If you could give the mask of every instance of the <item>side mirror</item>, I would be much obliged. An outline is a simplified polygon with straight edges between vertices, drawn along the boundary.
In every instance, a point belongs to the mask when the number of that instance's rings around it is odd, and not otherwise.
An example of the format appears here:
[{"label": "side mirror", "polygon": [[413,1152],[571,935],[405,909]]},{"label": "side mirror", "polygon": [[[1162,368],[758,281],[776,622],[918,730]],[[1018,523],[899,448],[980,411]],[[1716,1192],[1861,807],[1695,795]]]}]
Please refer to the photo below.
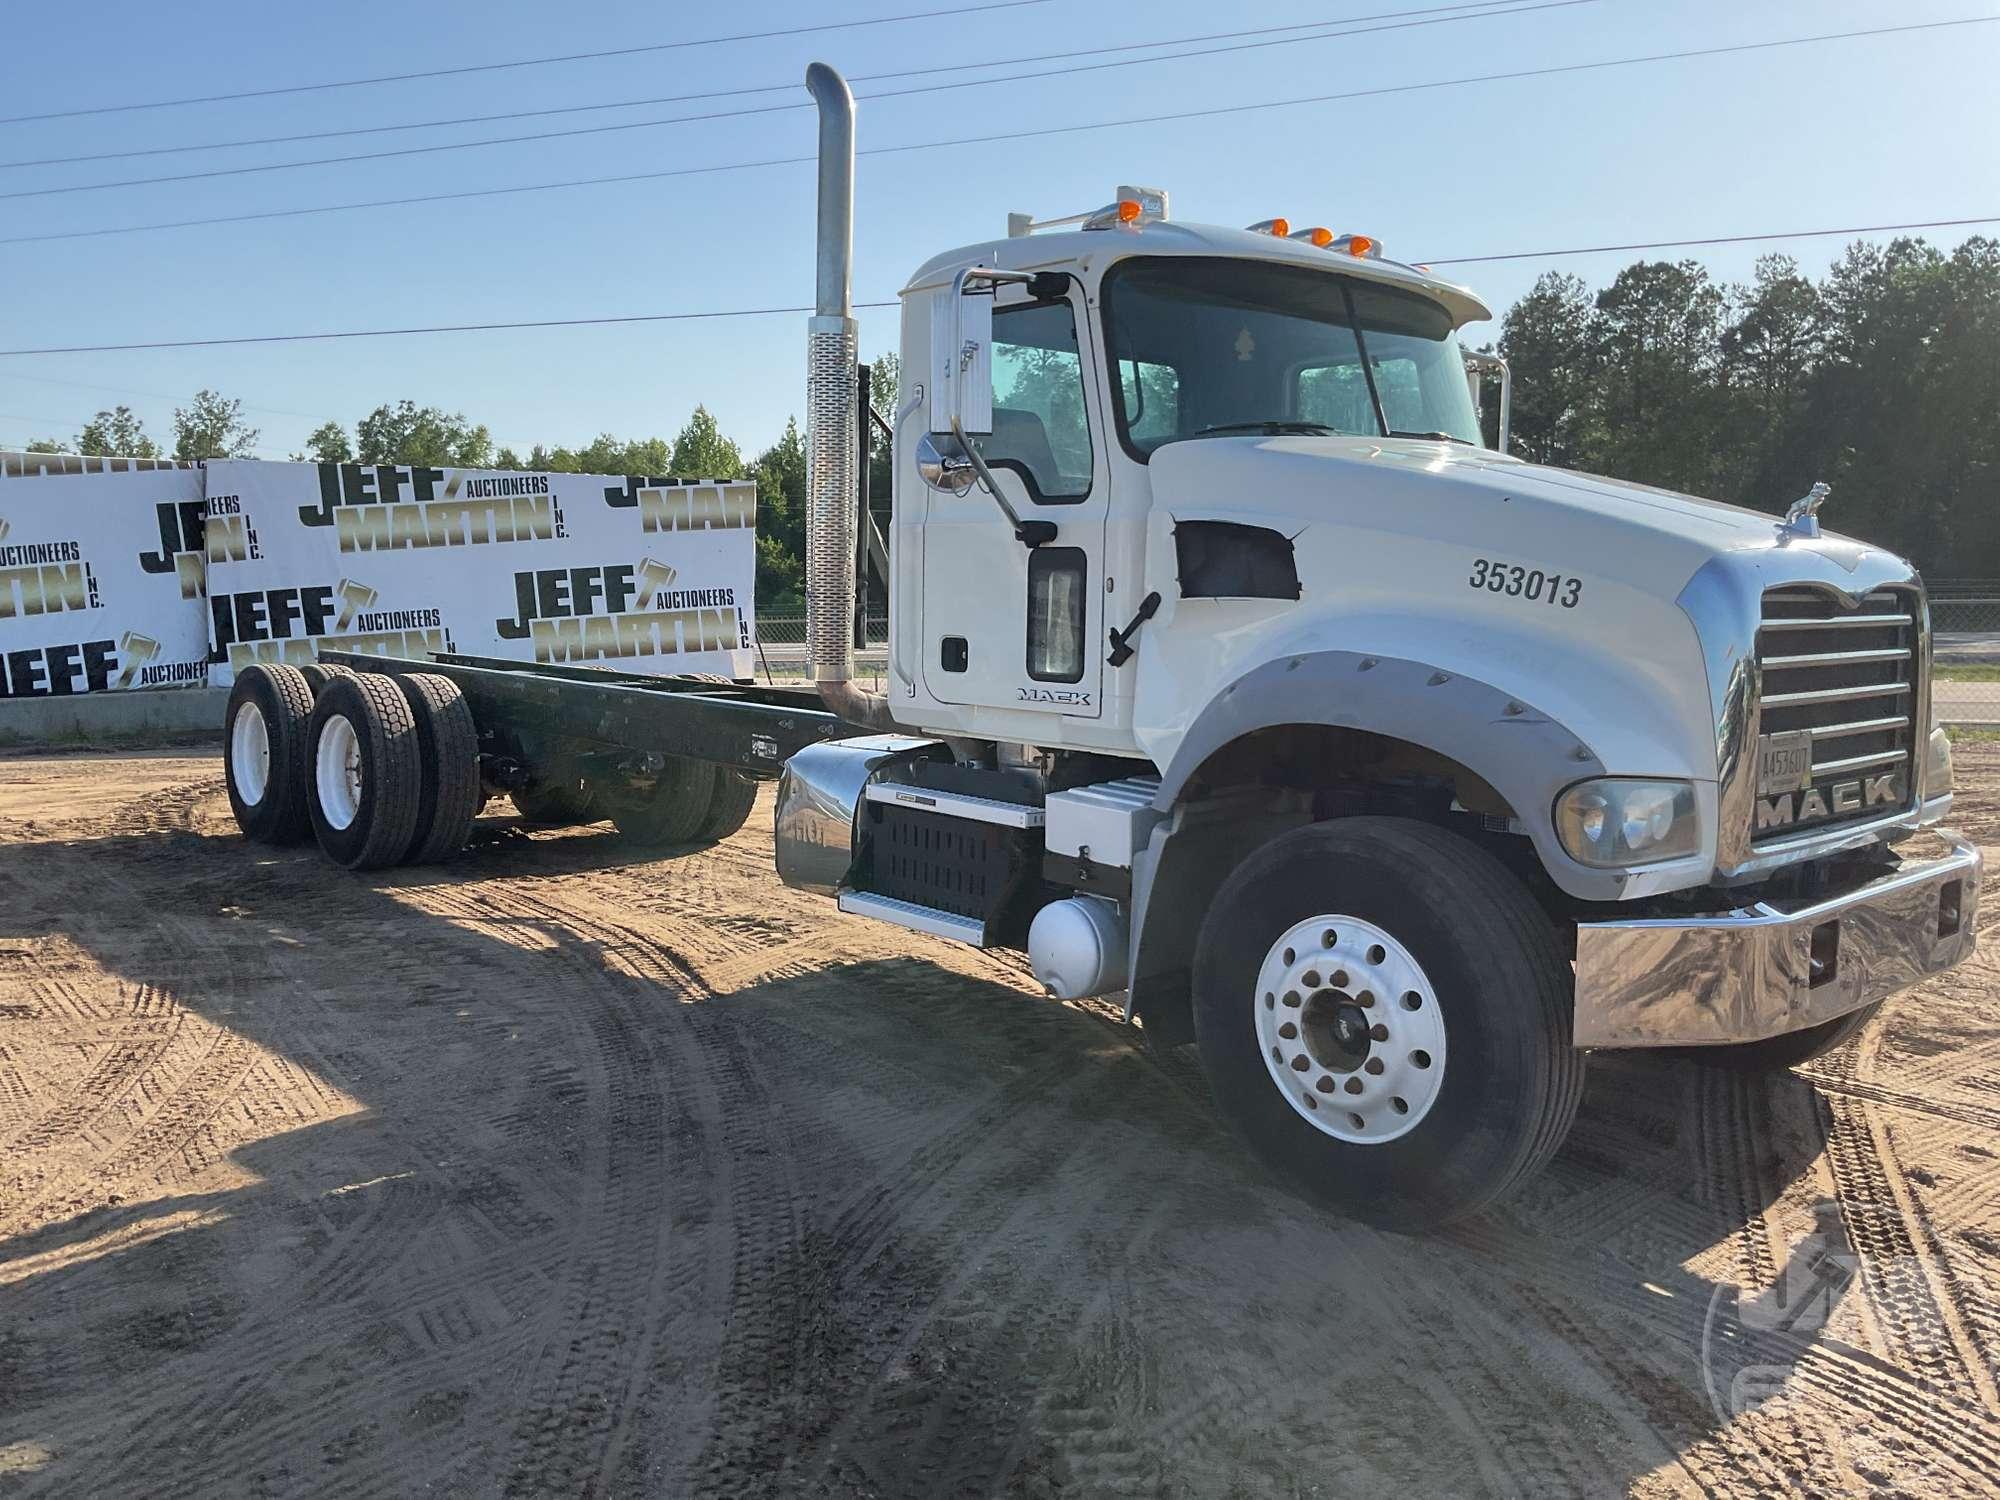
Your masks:
[{"label": "side mirror", "polygon": [[937,292],[932,309],[931,374],[928,389],[928,430],[934,434],[990,434],[993,428],[992,353],[994,299],[990,280],[976,290],[967,285],[979,268],[959,272],[950,287]]},{"label": "side mirror", "polygon": [[1482,394],[1484,377],[1489,374],[1498,375],[1500,382],[1500,407],[1496,450],[1504,454],[1509,451],[1511,439],[1511,371],[1507,361],[1496,354],[1468,351],[1464,355],[1465,370],[1476,416],[1482,414]]},{"label": "side mirror", "polygon": [[976,472],[970,459],[953,436],[926,434],[919,438],[916,445],[916,461],[920,476],[930,487],[962,497],[971,489],[976,479]]}]

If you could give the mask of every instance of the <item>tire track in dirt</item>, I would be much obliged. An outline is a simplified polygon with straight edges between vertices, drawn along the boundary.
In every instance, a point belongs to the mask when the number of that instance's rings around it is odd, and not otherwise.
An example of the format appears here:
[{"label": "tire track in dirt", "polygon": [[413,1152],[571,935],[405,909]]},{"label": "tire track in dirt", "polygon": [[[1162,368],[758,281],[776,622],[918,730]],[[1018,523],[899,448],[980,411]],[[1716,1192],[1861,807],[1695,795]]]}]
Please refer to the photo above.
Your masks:
[{"label": "tire track in dirt", "polygon": [[[10,1195],[0,1183],[0,1227],[11,1219],[26,1221],[60,1187],[36,1194],[31,1175],[64,1155],[87,1157],[91,1177],[101,1185],[134,1175],[149,1163],[184,1144],[222,1108],[248,1068],[253,1049],[234,1034],[206,1024],[191,1033],[170,979],[143,980],[128,997],[124,983],[117,984],[117,1003],[85,994],[63,976],[49,972],[49,941],[28,953],[31,979],[39,993],[60,995],[68,1012],[100,1022],[93,1029],[111,1043],[78,1086],[76,1097],[30,1125],[12,1148],[23,1186]],[[155,914],[150,927],[157,947],[146,956],[151,971],[188,983],[202,983],[219,971],[225,989],[234,979],[230,954],[207,955],[184,928]],[[122,888],[135,912],[152,909],[143,892],[116,871],[91,871],[90,880]],[[166,1068],[177,1042],[192,1038],[196,1055]]]},{"label": "tire track in dirt", "polygon": [[[1478,1300],[1485,1308],[1523,1298],[1552,1337],[1603,1371],[1605,1379],[1646,1413],[1692,1478],[1709,1494],[1763,1494],[1817,1487],[1843,1492],[1873,1487],[1873,1482],[1848,1471],[1833,1435],[1858,1417],[1884,1423],[1911,1452],[1934,1449],[1948,1462],[1960,1487],[1990,1488],[1995,1450],[1981,1423],[1967,1429],[1963,1413],[1938,1404],[1918,1377],[1876,1354],[1819,1334],[1774,1334],[1738,1324],[1723,1296],[1730,1290],[1674,1270],[1632,1268],[1587,1246],[1548,1241],[1535,1226],[1503,1234],[1454,1234],[1511,1271],[1506,1290]],[[1637,1366],[1670,1349],[1686,1372],[1700,1371],[1711,1352],[1704,1331],[1716,1333],[1734,1365],[1765,1363],[1784,1374],[1791,1387],[1825,1399],[1801,1412],[1799,1402],[1781,1402],[1779,1412],[1760,1400],[1747,1416],[1718,1412],[1691,1385]],[[1701,1085],[1710,1099],[1732,1097],[1743,1080],[1728,1074]],[[1738,1232],[1739,1256],[1753,1256],[1755,1241],[1747,1251]],[[1738,1127],[1725,1125],[1724,1140]]]},{"label": "tire track in dirt", "polygon": [[407,891],[419,904],[463,917],[478,913],[543,925],[558,937],[549,953],[558,965],[583,982],[593,1003],[583,1017],[608,1127],[585,1161],[593,1197],[579,1206],[570,1255],[534,1343],[537,1351],[515,1390],[514,1454],[506,1487],[517,1492],[593,1490],[605,1472],[616,1470],[631,1411],[669,1315],[684,1319],[695,1309],[686,1274],[675,1280],[671,1258],[689,1247],[669,1243],[676,1224],[713,1216],[699,1173],[687,1172],[688,1121],[672,1114],[662,1081],[702,1070],[703,1059],[688,1056],[689,1029],[677,1013],[693,980],[692,971],[660,943],[647,941],[636,964],[620,968],[630,935],[551,899],[548,890],[488,883],[470,900],[437,886]]},{"label": "tire track in dirt", "polygon": [[[398,1273],[405,1246],[418,1242],[444,1199],[453,1197],[462,1213],[470,1199],[500,1239],[508,1238],[501,1221],[510,1219],[513,1233],[546,1234],[553,1220],[529,1213],[507,1181],[486,1167],[454,1169],[441,1162],[430,1174],[443,1180],[429,1183],[388,1182],[361,1195],[361,1212],[344,1229],[333,1232],[300,1279],[298,1308],[311,1310],[322,1326],[297,1316],[248,1328],[232,1345],[247,1373],[225,1386],[158,1407],[134,1426],[160,1428],[162,1441],[174,1430],[213,1430],[234,1414],[270,1403],[272,1390],[310,1378],[331,1330],[323,1324],[344,1306],[357,1305]],[[351,962],[366,973],[373,948],[385,958],[396,943],[378,941],[379,919],[345,923],[350,908],[357,914],[376,899],[368,887],[354,885],[335,872],[321,872],[327,887],[321,909],[330,924],[353,926],[342,945]],[[239,1472],[261,1472],[302,1440],[323,1416],[308,1409],[290,1420],[234,1425],[239,1440],[223,1445]],[[340,1077],[341,1066],[290,1039],[291,1047],[330,1076]],[[400,1139],[423,1155],[436,1155],[406,1131]],[[310,986],[297,975],[292,975],[295,996]],[[300,959],[311,972],[317,957]],[[142,1471],[133,1474],[135,1482],[149,1482]],[[350,1068],[359,1055],[344,1059]]]},{"label": "tire track in dirt", "polygon": [[[2000,1485],[2000,1425],[1991,1418],[2000,1408],[1990,1356],[1972,1339],[1969,1300],[1921,1203],[1903,1177],[1888,1131],[1870,1115],[1868,1101],[1836,1095],[1828,1098],[1827,1158],[1848,1240],[1861,1257],[1861,1281],[1891,1359],[1946,1400],[1951,1392],[1973,1393],[1986,1410],[1968,1406],[1965,1416],[1987,1432],[1995,1455],[1991,1475]],[[1854,1047],[1842,1049],[1824,1060],[1826,1073],[1867,1078],[1878,1040],[1865,1035]]]},{"label": "tire track in dirt", "polygon": [[[758,1326],[777,1268],[751,1261],[733,1289],[730,1339],[719,1368],[715,1436],[699,1468],[704,1493],[760,1493],[768,1483],[830,1485],[837,1476],[815,1466],[829,1453],[849,1450],[880,1391],[899,1384],[896,1369],[939,1317],[953,1315],[933,1301],[936,1257],[949,1254],[949,1264],[979,1266],[999,1224],[1021,1209],[1020,1178],[1052,1160],[1051,1146],[1028,1122],[1064,1118],[1065,1089],[1080,1092],[1077,1055],[1063,1053],[1025,1072],[1011,1065],[1040,1028],[1014,1025],[1003,1001],[982,1008],[979,1026],[965,1035],[962,1075],[1005,1064],[1015,1076],[912,1141],[906,1129],[889,1140],[861,1138],[878,1153],[856,1187],[811,1207],[810,1255],[786,1273],[794,1288],[782,1303],[777,1329]],[[908,972],[871,972],[866,1003],[885,1011],[922,997],[936,1005],[938,985],[956,977],[913,968]],[[786,1045],[814,1039],[756,1030],[762,1018],[737,1008],[717,1020],[760,1037],[758,1053],[783,1058]],[[927,1214],[927,1201],[949,1185],[948,1214]],[[919,1467],[906,1433],[893,1447],[898,1461]],[[851,981],[832,968],[817,976],[837,994]],[[775,1454],[791,1456],[782,1478],[769,1467]],[[1074,1139],[1054,1144],[1055,1160],[1077,1149]],[[965,1444],[954,1428],[942,1443],[957,1450]]]},{"label": "tire track in dirt", "polygon": [[[1785,1397],[1721,1421],[1695,1387],[1709,1283],[1678,1268],[1684,1259],[1767,1288],[1806,1190],[1772,1161],[1797,1158],[1796,1101],[1662,1071],[1658,1087],[1596,1089],[1583,1138],[1515,1208],[1447,1240],[1352,1255],[1356,1232],[1303,1210],[1227,1149],[1198,1080],[1109,1039],[1103,1008],[1042,1001],[1013,960],[867,929],[774,885],[761,829],[698,857],[603,871],[594,839],[527,839],[511,858],[362,882],[304,856],[267,862],[215,836],[215,795],[197,786],[106,860],[199,943],[220,934],[223,903],[284,916],[270,965],[239,947],[226,977],[122,950],[147,985],[95,1021],[100,964],[72,949],[54,985],[66,1034],[152,1020],[230,989],[228,1028],[284,1055],[252,1065],[215,1112],[132,1170],[189,1190],[259,1172],[195,1233],[155,1242],[150,1276],[170,1272],[177,1344],[129,1353],[102,1322],[32,1387],[31,1421],[71,1439],[34,1492],[66,1486],[196,1497],[227,1487],[361,1496],[397,1490],[697,1493],[712,1460],[736,1493],[1285,1493],[1335,1474],[1369,1490],[1609,1491],[1634,1480],[1739,1495],[1802,1487],[1993,1491],[1991,1422],[1918,1370],[1830,1335],[1752,1350],[1786,1371]],[[1915,1063],[1828,1086],[1881,1133],[1890,1187],[1984,1125],[1891,1101],[1975,1107],[1976,1079],[1930,1089]],[[1897,1205],[1913,1244],[1978,1222],[1965,1197],[2000,1161],[1967,1152],[1965,1174]],[[280,1302],[240,1301],[226,1257],[277,1237],[294,1246]],[[37,844],[35,857],[92,912],[132,907],[80,853]],[[277,1153],[260,1143],[357,1100],[375,1113]],[[78,1288],[130,1302],[140,1258],[98,1263]],[[651,1159],[661,1185],[621,1197],[618,1163]],[[552,1438],[522,1428],[516,1408],[535,1401],[565,1418]],[[1971,1284],[1962,1289],[1971,1347],[1988,1338]],[[1272,1282],[1271,1306],[1235,1291],[1250,1267]],[[1381,1436],[1390,1411],[1423,1424],[1410,1442]],[[10,1291],[51,1315],[40,1273]],[[0,1390],[25,1357],[0,1334]],[[607,1048],[638,1070],[615,1085]]]},{"label": "tire track in dirt", "polygon": [[[225,1384],[199,1380],[163,1380],[161,1397],[129,1412],[125,1429],[92,1469],[133,1486],[158,1488],[161,1493],[200,1494],[200,1481],[168,1482],[146,1461],[147,1444],[172,1445],[176,1433],[213,1430],[322,1359],[312,1345],[326,1337],[305,1318],[289,1317],[234,1330],[229,1341],[241,1373]],[[211,1027],[217,1043],[200,1064],[178,1084],[105,1175],[130,1175],[145,1163],[180,1151],[238,1098],[240,1087],[268,1054],[246,1035]],[[236,949],[226,941],[204,949],[178,922],[156,917],[155,927],[198,982],[208,983],[218,995],[236,995],[245,987]],[[349,1257],[384,1264],[381,1247],[389,1242],[373,1231],[394,1227],[388,1218],[370,1215],[351,1234],[332,1234],[322,1254],[304,1270],[299,1287],[304,1304]],[[127,895],[153,910],[162,898],[192,909],[204,881],[197,876],[160,893],[125,880]],[[266,1074],[276,1083],[282,1074],[296,1089],[288,1097],[326,1101],[327,1091],[292,1067]],[[301,1125],[322,1117],[316,1108],[284,1109],[284,1096],[264,1094],[258,1102],[271,1111],[292,1114]],[[188,816],[199,797],[175,800],[169,822]],[[263,1455],[253,1440],[245,1453],[252,1465]],[[198,1368],[203,1360],[198,1353],[173,1363]],[[271,1040],[271,1027],[263,1026],[263,1041]]]},{"label": "tire track in dirt", "polygon": [[[290,1412],[274,1408],[273,1390],[312,1383],[322,1348],[354,1337],[334,1319],[367,1318],[374,1347],[399,1351],[392,1373],[368,1394],[377,1408],[403,1397],[413,1406],[431,1398],[437,1375],[453,1364],[455,1350],[413,1332],[440,1303],[461,1308],[459,1343],[483,1342],[491,1358],[504,1358],[519,1335],[483,1329],[463,1296],[450,1291],[452,1243],[436,1232],[470,1230],[493,1247],[487,1263],[516,1282],[548,1281],[551,1268],[569,1259],[552,1242],[554,1219],[526,1199],[508,1174],[479,1159],[440,1156],[432,1141],[449,1133],[458,1100],[444,1099],[388,1132],[403,1157],[424,1162],[423,1180],[387,1182],[367,1191],[365,1213],[322,1253],[304,1287],[319,1328],[263,1330],[247,1361],[263,1378],[244,1377],[208,1406],[179,1417],[188,1425],[217,1425],[241,1409],[269,1410],[268,1420],[237,1424],[238,1440],[223,1445],[232,1472],[261,1473],[283,1465],[286,1456],[320,1446],[334,1456],[342,1483],[376,1491],[407,1482],[409,1473],[452,1461],[456,1450],[419,1451],[374,1437],[364,1444],[347,1443],[326,1425],[354,1416],[351,1401]],[[381,898],[369,888],[329,871],[330,891],[347,891],[326,904],[330,920],[342,924],[345,909]],[[321,1064],[333,1075],[362,1081],[387,1071],[366,1047]],[[367,934],[357,928],[341,946],[362,973],[372,968]],[[476,1289],[505,1303],[530,1299],[488,1286]],[[412,1252],[430,1259],[413,1268],[408,1259]],[[410,1280],[414,1268],[429,1278]]]}]

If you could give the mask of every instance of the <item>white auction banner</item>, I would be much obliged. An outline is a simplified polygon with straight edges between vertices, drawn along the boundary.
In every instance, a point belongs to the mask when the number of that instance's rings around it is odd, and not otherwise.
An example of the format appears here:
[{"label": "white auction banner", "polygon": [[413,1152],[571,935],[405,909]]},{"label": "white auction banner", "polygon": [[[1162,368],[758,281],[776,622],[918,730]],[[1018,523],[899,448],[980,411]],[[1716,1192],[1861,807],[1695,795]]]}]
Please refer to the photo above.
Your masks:
[{"label": "white auction banner", "polygon": [[211,544],[208,579],[209,681],[226,686],[240,665],[260,661],[309,662],[323,649],[405,658],[448,652],[653,673],[750,674],[753,655],[756,499],[754,483],[380,465],[213,460],[206,466],[209,516],[230,518],[253,543],[219,556]]},{"label": "white auction banner", "polygon": [[206,551],[202,469],[165,460],[121,459],[0,452],[0,700],[159,687],[200,686],[207,680],[208,639],[202,600]]}]

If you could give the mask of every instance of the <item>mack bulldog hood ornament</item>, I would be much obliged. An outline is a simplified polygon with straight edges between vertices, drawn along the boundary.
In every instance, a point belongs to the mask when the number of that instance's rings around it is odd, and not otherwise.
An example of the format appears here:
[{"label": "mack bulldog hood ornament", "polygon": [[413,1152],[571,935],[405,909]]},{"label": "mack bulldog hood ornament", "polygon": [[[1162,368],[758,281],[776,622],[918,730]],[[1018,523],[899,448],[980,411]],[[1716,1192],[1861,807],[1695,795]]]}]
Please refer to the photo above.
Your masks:
[{"label": "mack bulldog hood ornament", "polygon": [[1816,482],[1807,494],[1792,504],[1779,528],[1781,542],[1796,539],[1817,539],[1821,533],[1817,512],[1830,493],[1830,486],[1824,482]]}]

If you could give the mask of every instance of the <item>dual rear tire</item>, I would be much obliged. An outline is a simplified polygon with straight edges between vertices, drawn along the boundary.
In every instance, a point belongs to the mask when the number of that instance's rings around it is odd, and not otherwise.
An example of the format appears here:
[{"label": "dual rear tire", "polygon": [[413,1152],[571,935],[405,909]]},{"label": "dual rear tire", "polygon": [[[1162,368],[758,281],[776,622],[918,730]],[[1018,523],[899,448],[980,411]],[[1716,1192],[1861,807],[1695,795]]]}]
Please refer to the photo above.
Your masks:
[{"label": "dual rear tire", "polygon": [[615,804],[610,815],[624,840],[642,848],[717,842],[737,832],[748,819],[756,801],[757,782],[732,768],[679,757],[669,757],[650,795]]},{"label": "dual rear tire", "polygon": [[310,756],[308,723],[312,710],[312,693],[300,670],[287,666],[251,666],[239,672],[227,704],[225,730],[225,780],[232,813],[244,836],[256,842],[282,847],[299,843],[309,832],[306,785]]},{"label": "dual rear tire", "polygon": [[309,828],[328,857],[349,868],[365,869],[446,859],[463,847],[481,803],[475,725],[457,684],[437,674],[373,675],[340,668],[298,668],[259,664],[240,671],[228,709],[226,774],[233,814],[246,836],[266,844],[296,844]]}]

